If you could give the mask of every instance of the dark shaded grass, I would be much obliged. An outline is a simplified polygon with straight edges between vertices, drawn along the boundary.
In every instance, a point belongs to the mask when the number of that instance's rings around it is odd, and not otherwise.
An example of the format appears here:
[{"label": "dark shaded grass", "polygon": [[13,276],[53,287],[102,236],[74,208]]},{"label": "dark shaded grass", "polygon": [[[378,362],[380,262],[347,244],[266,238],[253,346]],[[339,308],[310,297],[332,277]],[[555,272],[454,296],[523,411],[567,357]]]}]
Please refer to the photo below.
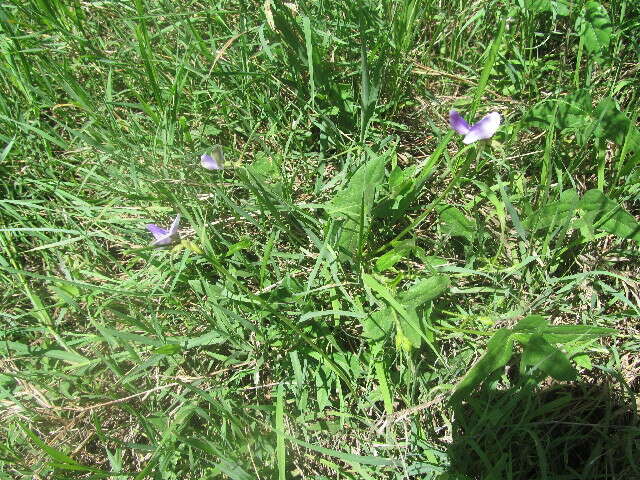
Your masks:
[{"label": "dark shaded grass", "polygon": [[474,478],[487,478],[492,477],[510,479],[548,478],[568,479],[591,478],[636,478],[640,476],[640,468],[636,459],[638,453],[640,426],[635,396],[637,392],[628,390],[624,385],[612,385],[583,382],[534,388],[523,383],[504,390],[488,389],[469,399],[468,405],[457,412],[453,427],[453,436],[449,450],[452,460],[451,471]]}]

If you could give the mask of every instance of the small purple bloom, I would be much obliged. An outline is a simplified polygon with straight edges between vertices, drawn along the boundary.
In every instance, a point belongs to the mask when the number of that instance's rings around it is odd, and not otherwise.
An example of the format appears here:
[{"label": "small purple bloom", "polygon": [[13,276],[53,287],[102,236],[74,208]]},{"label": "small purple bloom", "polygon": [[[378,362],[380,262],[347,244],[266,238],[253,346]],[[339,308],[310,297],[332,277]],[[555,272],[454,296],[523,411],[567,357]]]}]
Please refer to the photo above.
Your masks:
[{"label": "small purple bloom", "polygon": [[180,214],[178,214],[170,226],[169,230],[166,230],[154,224],[147,224],[146,227],[153,235],[155,239],[151,244],[153,246],[166,246],[170,245],[180,239],[179,238],[178,230],[180,219]]},{"label": "small purple bloom", "polygon": [[497,112],[491,112],[475,124],[470,126],[458,112],[452,109],[449,113],[449,122],[452,128],[458,133],[465,136],[463,140],[463,144],[470,144],[478,140],[489,139],[495,134],[501,122],[501,115]]},{"label": "small purple bloom", "polygon": [[224,168],[224,152],[221,146],[217,145],[212,150],[211,154],[203,154],[201,157],[201,165],[205,168],[209,170],[219,170]]}]

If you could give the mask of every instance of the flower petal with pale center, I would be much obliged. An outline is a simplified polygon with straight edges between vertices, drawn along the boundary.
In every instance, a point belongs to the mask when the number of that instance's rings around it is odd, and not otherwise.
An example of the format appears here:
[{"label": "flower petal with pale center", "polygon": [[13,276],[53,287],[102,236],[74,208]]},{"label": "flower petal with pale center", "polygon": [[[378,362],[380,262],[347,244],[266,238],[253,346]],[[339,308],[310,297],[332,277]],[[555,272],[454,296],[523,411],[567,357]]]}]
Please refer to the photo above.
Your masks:
[{"label": "flower petal with pale center", "polygon": [[146,227],[153,235],[155,239],[151,244],[153,247],[171,245],[180,239],[178,231],[180,219],[180,215],[178,214],[172,223],[169,230],[166,230],[154,224],[147,224]]},{"label": "flower petal with pale center", "polygon": [[211,154],[203,154],[201,157],[201,166],[209,170],[220,170],[224,168],[224,152],[221,146],[217,145],[212,150]]},{"label": "flower petal with pale center", "polygon": [[501,123],[501,115],[497,112],[492,112],[485,116],[478,122],[470,126],[460,114],[454,110],[449,111],[449,122],[451,127],[458,133],[464,136],[463,143],[470,144],[480,140],[489,139],[495,134]]},{"label": "flower petal with pale center", "polygon": [[479,140],[488,139],[492,137],[500,126],[501,120],[501,115],[497,112],[491,112],[471,127],[469,133],[466,134],[463,140],[463,144],[469,144]]}]

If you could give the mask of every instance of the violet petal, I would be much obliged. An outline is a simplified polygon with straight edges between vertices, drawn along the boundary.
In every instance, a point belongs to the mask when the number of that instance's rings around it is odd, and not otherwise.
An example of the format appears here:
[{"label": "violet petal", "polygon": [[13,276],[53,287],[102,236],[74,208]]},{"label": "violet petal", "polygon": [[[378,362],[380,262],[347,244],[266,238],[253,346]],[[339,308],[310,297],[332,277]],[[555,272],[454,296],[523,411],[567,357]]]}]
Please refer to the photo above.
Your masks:
[{"label": "violet petal", "polygon": [[462,135],[467,135],[470,131],[470,127],[468,123],[464,119],[456,110],[451,110],[449,113],[449,122],[451,127],[458,133]]},{"label": "violet petal", "polygon": [[177,236],[167,235],[158,238],[150,244],[155,247],[158,246],[165,246],[170,245],[175,242],[178,238]]},{"label": "violet petal", "polygon": [[205,168],[209,170],[219,170],[224,168],[224,152],[221,146],[215,146],[210,154],[203,154],[201,157],[201,165]]},{"label": "violet petal", "polygon": [[146,227],[153,235],[156,239],[160,238],[170,233],[169,232],[169,231],[157,226],[158,225],[152,224],[147,224]]},{"label": "violet petal", "polygon": [[501,115],[497,112],[491,112],[471,127],[469,133],[466,134],[463,140],[463,144],[469,144],[479,140],[491,138],[495,133],[500,125],[501,121]]},{"label": "violet petal", "polygon": [[155,247],[171,245],[180,239],[178,231],[180,219],[180,214],[178,214],[173,221],[168,231],[154,224],[147,224],[147,228],[154,236],[154,240],[150,245]]}]

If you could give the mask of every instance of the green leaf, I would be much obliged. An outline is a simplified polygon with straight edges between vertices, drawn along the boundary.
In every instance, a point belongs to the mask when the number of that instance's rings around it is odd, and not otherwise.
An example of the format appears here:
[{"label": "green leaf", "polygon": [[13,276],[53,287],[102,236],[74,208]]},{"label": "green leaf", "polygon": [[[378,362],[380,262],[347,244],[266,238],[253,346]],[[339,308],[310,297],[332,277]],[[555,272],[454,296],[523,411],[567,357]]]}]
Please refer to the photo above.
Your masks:
[{"label": "green leaf", "polygon": [[618,332],[614,329],[601,327],[582,325],[549,325],[545,317],[538,315],[530,315],[519,321],[512,329],[515,339],[524,343],[528,342],[532,335],[542,335],[545,339],[551,343],[560,343],[564,344],[580,340],[584,342],[589,342],[599,337],[611,335]]},{"label": "green leaf", "polygon": [[375,312],[361,320],[363,327],[362,336],[376,342],[384,341],[390,333],[394,325],[391,309],[389,307],[382,310]]},{"label": "green leaf", "polygon": [[424,317],[420,318],[417,314],[415,308],[407,308],[407,316],[400,316],[398,319],[398,334],[402,334],[410,344],[412,348],[419,348],[422,344],[423,337],[432,343],[435,339],[432,331],[427,328]]},{"label": "green leaf", "polygon": [[461,237],[472,242],[476,229],[475,221],[470,220],[456,207],[449,205],[439,205],[437,209],[441,222],[441,231],[446,235]]},{"label": "green leaf", "polygon": [[358,221],[360,217],[362,199],[364,199],[364,209],[370,209],[373,204],[375,188],[382,183],[384,176],[385,156],[376,156],[357,169],[350,179],[346,187],[335,195],[333,199],[325,206],[326,211],[331,217],[336,219],[345,218],[351,220]]},{"label": "green leaf", "polygon": [[280,168],[275,159],[262,153],[258,153],[253,163],[245,167],[244,170],[248,176],[259,189],[257,193],[259,193],[262,198],[267,194],[278,197],[283,195],[283,180]]},{"label": "green leaf", "polygon": [[525,6],[529,11],[536,12],[540,12],[551,11],[552,6],[551,4],[551,0],[525,0]]},{"label": "green leaf", "polygon": [[291,436],[287,435],[286,439],[308,449],[318,453],[336,458],[348,463],[352,463],[364,465],[383,466],[396,466],[399,464],[398,460],[390,458],[386,458],[378,456],[363,456],[327,448],[303,441]]},{"label": "green leaf", "polygon": [[582,341],[587,342],[600,337],[609,336],[618,333],[617,330],[604,327],[581,325],[553,325],[545,328],[542,332],[546,340],[552,343],[564,343],[576,341]]},{"label": "green leaf", "polygon": [[584,210],[587,214],[592,213],[593,223],[596,229],[602,230],[620,237],[634,240],[640,243],[640,223],[629,213],[612,200],[606,197],[600,190],[593,189],[586,192],[580,202],[580,208]]},{"label": "green leaf", "polygon": [[602,100],[595,109],[594,114],[597,125],[595,136],[599,137],[603,137],[615,143],[620,146],[624,145],[629,135],[628,146],[629,150],[640,150],[640,131],[618,107],[614,99],[608,96]]},{"label": "green leaf", "polygon": [[528,231],[534,231],[551,228],[555,228],[568,225],[570,221],[574,216],[579,205],[579,198],[576,191],[572,189],[562,193],[559,200],[548,204],[539,209],[531,214],[524,220],[523,224]]},{"label": "green leaf", "polygon": [[421,281],[411,287],[399,297],[399,301],[406,309],[407,315],[398,317],[398,326],[404,336],[411,344],[415,348],[419,348],[422,343],[422,339],[425,338],[430,342],[435,341],[433,333],[426,325],[426,318],[417,314],[416,309],[444,293],[449,288],[449,277],[442,275],[437,275]]},{"label": "green leaf", "polygon": [[373,204],[376,189],[384,180],[384,170],[386,157],[382,155],[377,155],[356,170],[345,188],[336,194],[332,200],[325,205],[325,209],[328,215],[334,219],[343,221],[342,228],[338,242],[340,253],[346,256],[346,259],[352,259],[357,252],[360,245],[360,232],[367,232],[370,221],[370,215]]},{"label": "green leaf", "polygon": [[46,351],[44,355],[47,357],[58,359],[63,361],[71,365],[75,366],[82,365],[86,365],[90,363],[89,359],[81,355],[74,352],[54,349]]},{"label": "green leaf", "polygon": [[252,244],[251,240],[247,239],[244,239],[240,241],[233,244],[233,245],[229,246],[228,250],[225,255],[227,257],[233,256],[236,252],[250,248]]},{"label": "green leaf", "polygon": [[213,330],[196,337],[188,338],[184,344],[184,348],[188,350],[192,348],[202,346],[206,346],[218,344],[227,340],[219,331]]},{"label": "green leaf", "polygon": [[[415,310],[427,302],[432,300],[446,291],[449,286],[449,277],[442,275],[438,275],[424,279],[411,287],[396,298],[382,285],[369,275],[364,274],[363,280],[367,286],[378,293],[388,302],[390,306],[374,313],[362,320],[363,328],[363,336],[376,342],[383,341],[387,338],[393,328],[397,324],[401,331],[401,337],[395,339],[405,345],[408,341],[413,348],[418,348],[425,337],[429,343],[432,339],[432,334],[423,323],[424,319],[420,319]],[[394,308],[398,315],[393,312]]]},{"label": "green leaf", "polygon": [[567,0],[528,0],[525,4],[529,11],[536,13],[549,12],[554,12],[556,15],[565,16],[569,14],[569,9],[567,4]]},{"label": "green leaf", "polygon": [[612,30],[612,26],[607,12],[603,5],[596,1],[590,1],[585,6],[583,16],[578,18],[577,27],[587,52],[591,54],[598,53],[609,46]]},{"label": "green leaf", "polygon": [[388,186],[391,197],[395,197],[401,194],[407,193],[408,190],[412,188],[415,183],[416,169],[415,164],[403,169],[397,166],[390,173],[388,180]]},{"label": "green leaf", "polygon": [[384,408],[385,406],[385,412],[390,416],[393,412],[393,403],[392,396],[387,379],[387,368],[383,361],[376,361],[374,365],[376,377],[378,380],[379,389],[380,393],[383,398]]},{"label": "green leaf", "polygon": [[526,114],[523,119],[523,124],[538,127],[544,129],[554,125],[561,130],[572,128],[573,129],[583,126],[588,120],[588,116],[593,110],[591,93],[586,89],[580,89],[573,93],[557,99],[546,100],[537,104],[530,110]]},{"label": "green leaf", "polygon": [[397,349],[405,350],[405,352],[409,352],[415,348],[419,347],[421,343],[421,338],[413,339],[406,335],[405,335],[403,330],[399,325],[396,332],[395,340],[395,344]]},{"label": "green leaf", "polygon": [[500,329],[492,336],[487,345],[487,350],[481,358],[469,371],[456,387],[451,399],[452,403],[457,403],[465,398],[490,375],[496,370],[506,365],[512,355],[513,349],[513,335],[511,331],[507,329]]},{"label": "green leaf", "polygon": [[520,320],[514,327],[513,330],[515,332],[539,332],[543,331],[548,324],[548,322],[544,316],[538,315],[530,315]]},{"label": "green leaf", "polygon": [[372,213],[375,217],[389,219],[394,219],[398,218],[406,212],[415,201],[419,191],[416,187],[416,165],[411,165],[403,170],[397,166],[392,170],[388,177],[387,186],[388,193],[376,206]]},{"label": "green leaf", "polygon": [[175,354],[179,353],[182,349],[180,345],[176,344],[167,344],[154,350],[153,353],[158,354],[172,355]]},{"label": "green leaf", "polygon": [[392,249],[377,259],[374,268],[376,272],[383,272],[392,268],[396,263],[409,256],[415,247],[415,241],[413,239],[395,242]]},{"label": "green leaf", "polygon": [[522,365],[531,366],[549,375],[558,380],[572,380],[577,376],[577,372],[568,359],[561,351],[552,345],[541,335],[532,335],[524,349],[521,360]]},{"label": "green leaf", "polygon": [[410,287],[407,291],[400,295],[400,302],[407,307],[416,308],[427,302],[432,300],[444,293],[448,289],[450,282],[449,276],[444,275],[436,275],[423,280]]}]

